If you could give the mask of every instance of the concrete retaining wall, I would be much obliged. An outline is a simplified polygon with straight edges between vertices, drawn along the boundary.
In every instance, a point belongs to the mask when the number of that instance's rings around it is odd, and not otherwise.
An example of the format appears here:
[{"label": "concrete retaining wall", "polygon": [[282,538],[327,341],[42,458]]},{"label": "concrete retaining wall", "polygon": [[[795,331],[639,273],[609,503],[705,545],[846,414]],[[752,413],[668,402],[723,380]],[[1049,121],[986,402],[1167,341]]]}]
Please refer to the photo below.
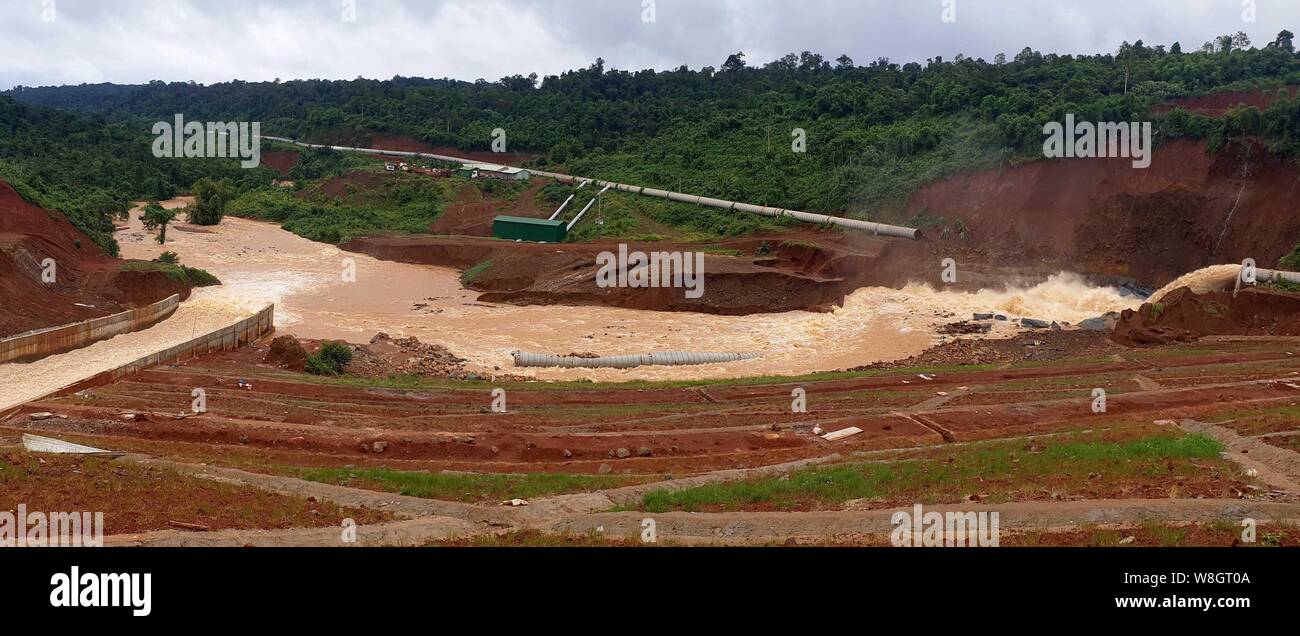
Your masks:
[{"label": "concrete retaining wall", "polygon": [[173,314],[177,308],[180,300],[179,294],[170,297],[147,306],[78,323],[29,332],[0,340],[0,364],[14,362],[28,362],[76,349],[122,334],[141,330],[150,327]]},{"label": "concrete retaining wall", "polygon": [[274,331],[274,305],[269,305],[256,314],[229,326],[98,374],[56,391],[46,397],[66,395],[92,387],[106,385],[150,367],[184,361],[212,352],[233,350],[253,342]]}]

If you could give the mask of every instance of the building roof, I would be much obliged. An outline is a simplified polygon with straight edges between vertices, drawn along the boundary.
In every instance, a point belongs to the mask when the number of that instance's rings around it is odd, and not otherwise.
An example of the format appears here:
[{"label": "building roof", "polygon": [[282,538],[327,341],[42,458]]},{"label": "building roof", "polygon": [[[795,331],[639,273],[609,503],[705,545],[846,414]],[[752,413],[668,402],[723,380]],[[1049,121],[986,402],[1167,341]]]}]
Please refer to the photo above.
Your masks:
[{"label": "building roof", "polygon": [[568,224],[563,221],[524,217],[506,216],[499,216],[494,219],[494,222],[505,222],[523,225],[530,225],[550,227],[554,227],[558,226],[562,227]]}]

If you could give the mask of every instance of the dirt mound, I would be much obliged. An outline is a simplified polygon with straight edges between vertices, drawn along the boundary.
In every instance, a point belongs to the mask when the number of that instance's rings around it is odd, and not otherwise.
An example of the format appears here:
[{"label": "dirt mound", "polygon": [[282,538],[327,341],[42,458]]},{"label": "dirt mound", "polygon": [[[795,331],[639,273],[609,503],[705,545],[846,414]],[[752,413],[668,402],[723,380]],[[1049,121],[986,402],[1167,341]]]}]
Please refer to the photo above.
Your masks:
[{"label": "dirt mound", "polygon": [[1123,312],[1112,336],[1114,341],[1129,346],[1155,345],[1194,340],[1209,335],[1300,335],[1300,294],[1275,291],[1263,288],[1246,288],[1234,297],[1231,292],[1194,293],[1190,288],[1181,288],[1166,295],[1161,302],[1144,304],[1138,311],[1128,310]]},{"label": "dirt mound", "polygon": [[1052,330],[1022,334],[1006,339],[957,339],[931,348],[915,356],[892,362],[884,362],[856,368],[850,371],[962,365],[979,365],[1053,361],[1074,358],[1088,358],[1105,356],[1120,350],[1118,346],[1108,340],[1105,333],[1089,331],[1062,331]]},{"label": "dirt mound", "polygon": [[394,339],[385,333],[379,333],[365,346],[359,348],[347,368],[348,373],[364,377],[387,377],[397,375],[410,375],[426,377],[439,377],[462,378],[467,376],[464,370],[465,360],[458,357],[442,346],[425,344],[413,337]]},{"label": "dirt mound", "polygon": [[[174,294],[189,295],[188,288],[170,279],[163,272],[123,270],[127,262],[112,258],[57,211],[45,210],[28,203],[6,183],[0,181],[0,307],[0,337],[91,319],[150,304]],[[54,281],[46,284],[41,275],[53,271]]]},{"label": "dirt mound", "polygon": [[274,339],[266,356],[264,362],[278,367],[301,372],[305,370],[308,355],[306,350],[298,340],[292,336],[282,336]]}]

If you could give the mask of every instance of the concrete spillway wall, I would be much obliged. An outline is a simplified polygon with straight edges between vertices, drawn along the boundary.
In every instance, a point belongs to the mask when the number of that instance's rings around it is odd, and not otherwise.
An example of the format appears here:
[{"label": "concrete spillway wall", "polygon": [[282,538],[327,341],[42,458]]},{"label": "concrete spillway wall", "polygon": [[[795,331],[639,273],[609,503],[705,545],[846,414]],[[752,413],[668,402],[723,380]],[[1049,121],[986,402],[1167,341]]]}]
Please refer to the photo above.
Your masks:
[{"label": "concrete spillway wall", "polygon": [[0,340],[0,364],[14,362],[28,362],[80,348],[122,334],[141,330],[150,327],[173,314],[179,305],[179,294],[170,297],[147,306],[78,323],[24,333]]},{"label": "concrete spillway wall", "polygon": [[226,327],[192,339],[188,341],[124,364],[53,392],[51,396],[65,395],[88,388],[112,383],[124,377],[155,366],[185,361],[211,352],[235,350],[274,332],[274,305],[269,305],[253,315]]}]

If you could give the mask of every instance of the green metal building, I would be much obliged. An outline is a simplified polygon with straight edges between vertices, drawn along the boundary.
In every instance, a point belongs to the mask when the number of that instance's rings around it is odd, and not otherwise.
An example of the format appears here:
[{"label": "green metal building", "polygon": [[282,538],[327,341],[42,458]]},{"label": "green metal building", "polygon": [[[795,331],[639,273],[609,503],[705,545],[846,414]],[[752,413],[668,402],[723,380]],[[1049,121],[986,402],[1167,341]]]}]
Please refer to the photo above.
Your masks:
[{"label": "green metal building", "polygon": [[496,238],[511,240],[520,240],[534,242],[557,243],[563,242],[567,235],[567,225],[565,221],[507,216],[499,216],[494,219],[493,226],[493,233]]}]

